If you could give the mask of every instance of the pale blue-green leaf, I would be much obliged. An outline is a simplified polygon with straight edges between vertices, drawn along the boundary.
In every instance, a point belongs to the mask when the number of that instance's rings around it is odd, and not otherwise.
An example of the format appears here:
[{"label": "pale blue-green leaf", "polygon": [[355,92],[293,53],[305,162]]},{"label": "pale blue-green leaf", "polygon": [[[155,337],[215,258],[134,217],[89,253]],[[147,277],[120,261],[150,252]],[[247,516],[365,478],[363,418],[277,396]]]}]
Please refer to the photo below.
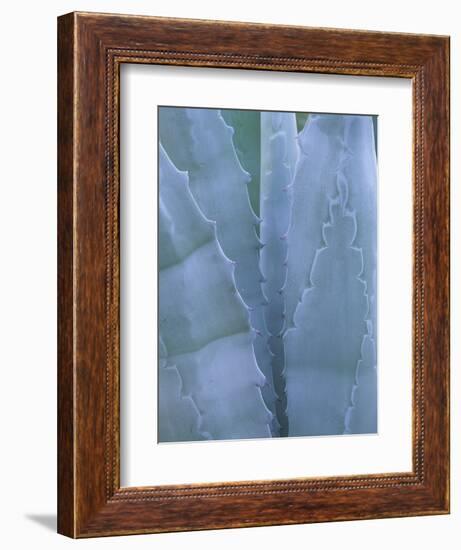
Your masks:
[{"label": "pale blue-green leaf", "polygon": [[224,256],[216,241],[211,241],[196,249],[180,262],[160,271],[159,276],[159,283],[161,291],[161,300],[159,318],[164,339],[169,355],[173,355],[199,349],[211,341],[230,334],[250,331],[248,312],[235,287],[232,274],[233,266]]},{"label": "pale blue-green leaf", "polygon": [[[345,433],[358,434],[371,434],[377,432],[377,384],[376,353],[374,341],[368,333],[363,339],[361,350],[361,359],[358,363],[355,384],[352,391],[352,396],[351,405],[347,411],[345,425]],[[369,331],[371,334],[371,326],[369,326]],[[367,324],[371,325],[370,320]]]},{"label": "pale blue-green leaf", "polygon": [[348,191],[348,206],[357,213],[357,231],[355,246],[361,248],[363,253],[364,265],[362,277],[366,282],[370,308],[369,317],[372,323],[372,335],[376,345],[377,325],[377,309],[376,305],[377,283],[377,166],[373,120],[372,116],[349,116],[345,118],[344,141],[346,151],[343,172],[345,179],[349,182]]},{"label": "pale blue-green leaf", "polygon": [[213,242],[215,238],[214,224],[205,218],[196,204],[188,189],[188,178],[186,173],[178,171],[167,156],[164,150],[160,145],[159,152],[159,180],[160,184],[159,203],[159,266],[160,270],[177,265],[198,248]]},{"label": "pale blue-green leaf", "polygon": [[337,181],[336,177],[339,172],[349,183],[347,191],[340,189],[340,193],[347,193],[342,199],[347,207],[356,212],[357,218],[357,231],[356,246],[362,248],[364,259],[364,270],[363,277],[367,284],[367,290],[370,300],[370,316],[373,326],[373,335],[376,335],[376,277],[377,243],[376,239],[377,217],[377,166],[373,125],[373,117],[364,115],[345,115],[311,114],[308,119],[305,127],[298,139],[301,154],[293,187],[293,208],[291,225],[288,235],[289,248],[287,281],[286,285],[287,317],[287,326],[292,326],[294,312],[305,288],[315,252],[322,244],[321,227],[328,214],[328,200],[336,194]]},{"label": "pale blue-green leaf", "polygon": [[308,118],[304,129],[298,136],[300,154],[293,183],[293,204],[291,222],[287,238],[289,250],[287,261],[287,274],[285,286],[286,314],[287,328],[293,327],[293,317],[307,283],[316,251],[323,246],[322,231],[323,222],[328,219],[328,211],[329,199],[336,195],[336,176],[341,153],[344,129],[344,117],[335,115],[312,115]]},{"label": "pale blue-green leaf", "polygon": [[210,434],[206,434],[199,429],[201,421],[199,412],[191,397],[182,393],[182,381],[175,365],[171,366],[160,366],[158,379],[159,383],[159,389],[158,438],[159,442],[197,441],[211,438]]},{"label": "pale blue-green leaf", "polygon": [[261,154],[260,146],[261,134],[260,111],[250,110],[222,109],[221,114],[227,124],[232,127],[234,131],[233,138],[234,147],[243,169],[251,175],[251,181],[248,185],[248,191],[252,209],[259,216],[260,176]]},{"label": "pale blue-green leaf", "polygon": [[253,341],[253,345],[256,359],[259,367],[265,377],[265,382],[262,388],[262,394],[266,405],[273,415],[271,426],[271,431],[274,436],[280,435],[280,426],[277,417],[277,395],[274,388],[273,371],[272,366],[273,354],[269,347],[269,337],[264,319],[264,306],[259,306],[250,309],[250,322],[255,334]]},{"label": "pale blue-green leaf", "polygon": [[210,435],[200,431],[200,425],[201,421],[199,412],[191,397],[182,393],[182,381],[175,365],[168,364],[168,360],[166,347],[160,333],[159,338],[158,402],[158,442],[193,441],[206,439],[210,439]]},{"label": "pale blue-green leaf", "polygon": [[331,435],[344,433],[346,412],[351,402],[351,394],[354,384],[357,365],[360,355],[363,336],[366,331],[366,318],[368,311],[368,302],[365,290],[366,285],[360,278],[363,266],[362,251],[353,246],[356,234],[356,219],[354,213],[345,209],[339,196],[330,202],[329,222],[323,225],[323,237],[325,246],[316,251],[310,276],[310,285],[304,292],[294,317],[294,327],[285,333],[285,372],[290,436],[313,435]]},{"label": "pale blue-green leaf", "polygon": [[[246,110],[222,109],[221,114],[227,124],[234,129],[233,140],[234,147],[243,169],[251,175],[251,181],[247,186],[253,211],[258,215],[260,211],[260,182],[261,160],[261,115],[260,111]],[[275,436],[279,433],[279,427],[276,416],[276,395],[273,387],[272,364],[272,355],[268,347],[268,336],[264,320],[264,305],[253,305],[250,312],[250,322],[256,334],[253,344],[257,363],[266,378],[266,382],[262,389],[264,401],[274,415],[272,431]],[[255,230],[259,235],[259,225]]]},{"label": "pale blue-green leaf", "polygon": [[[159,114],[159,124],[160,140],[178,167],[189,172],[191,190],[200,207],[208,218],[216,221],[218,241],[227,257],[236,262],[235,279],[239,292],[250,309],[255,331],[254,350],[259,367],[266,377],[263,392],[265,401],[270,410],[275,413],[275,396],[271,383],[272,376],[266,331],[264,327],[261,308],[265,302],[261,288],[261,274],[259,268],[259,252],[260,244],[257,234],[258,220],[250,206],[247,187],[251,179],[249,174],[242,169],[233,145],[233,131],[224,121],[219,110],[207,109],[161,108]],[[247,159],[255,158],[259,155],[260,145],[258,140],[245,155]]]},{"label": "pale blue-green leaf", "polygon": [[292,182],[298,155],[296,120],[295,113],[261,112],[261,187],[260,210],[261,216],[260,235],[263,246],[260,253],[260,265],[264,277],[263,291],[268,303],[264,308],[264,318],[268,333],[268,343],[271,353],[271,361],[273,385],[278,398],[276,405],[277,418],[280,426],[280,435],[286,435],[288,431],[288,420],[286,414],[286,404],[285,383],[283,375],[283,342],[281,337],[285,324],[285,299],[283,287],[286,277],[286,262],[288,253],[287,236],[291,216],[292,200]]},{"label": "pale blue-green leaf", "polygon": [[[376,349],[377,318],[376,311],[376,273],[377,245],[376,238],[377,216],[377,167],[373,116],[333,115],[309,115],[307,123],[299,138],[301,154],[293,187],[294,201],[292,221],[288,237],[289,247],[287,280],[285,285],[287,305],[287,326],[293,326],[293,316],[303,291],[308,284],[307,276],[311,271],[317,248],[322,246],[321,226],[326,215],[329,198],[338,193],[342,204],[356,214],[357,233],[354,245],[362,251],[364,267],[361,277],[366,283],[366,292],[369,297],[369,310],[366,317],[370,320],[370,337],[373,341],[373,349]],[[371,413],[377,407],[370,404]]]},{"label": "pale blue-green leaf", "polygon": [[196,352],[175,356],[174,361],[184,383],[184,392],[191,395],[199,410],[202,420],[202,430],[211,434],[213,439],[240,439],[266,437],[271,437],[270,422],[273,417],[264,404],[261,393],[261,387],[265,382],[264,377],[256,366],[250,332],[234,334],[212,341]]},{"label": "pale blue-green leaf", "polygon": [[250,307],[260,306],[264,301],[261,288],[261,276],[259,268],[259,254],[260,244],[256,231],[259,220],[252,210],[249,200],[247,186],[252,177],[244,171],[239,161],[232,142],[233,130],[225,122],[219,110],[211,109],[162,107],[159,111],[159,133],[161,142],[173,162],[179,169],[188,171],[191,191],[201,210],[208,219],[216,221],[218,240],[226,256],[236,262],[235,277],[237,288],[246,304]]},{"label": "pale blue-green leaf", "polygon": [[[265,437],[270,435],[269,425],[272,415],[265,406],[261,393],[265,380],[255,361],[248,311],[235,286],[233,274],[234,264],[224,254],[216,238],[216,224],[205,218],[189,190],[187,175],[177,170],[161,145],[159,151],[159,223],[160,231],[159,264],[159,327],[162,340],[161,355],[168,357],[168,365],[174,365],[181,377],[181,397],[190,396],[200,415],[200,432],[214,439]],[[174,381],[171,377],[165,383],[174,394]]]},{"label": "pale blue-green leaf", "polygon": [[284,324],[284,306],[283,287],[286,277],[286,263],[288,252],[287,234],[290,222],[292,205],[292,181],[298,154],[298,149],[296,141],[296,121],[294,113],[262,112],[261,117],[262,138],[261,149],[262,164],[261,177],[261,219],[260,233],[263,246],[260,255],[261,270],[264,276],[263,291],[268,303],[265,309],[265,319],[268,330],[271,335],[279,335],[282,331]]}]

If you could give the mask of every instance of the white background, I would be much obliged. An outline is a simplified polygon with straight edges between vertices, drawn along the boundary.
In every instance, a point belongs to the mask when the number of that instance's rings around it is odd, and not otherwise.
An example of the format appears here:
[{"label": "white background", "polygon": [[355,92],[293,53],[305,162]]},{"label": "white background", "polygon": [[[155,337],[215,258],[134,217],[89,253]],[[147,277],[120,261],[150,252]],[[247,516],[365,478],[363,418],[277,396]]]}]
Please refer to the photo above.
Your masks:
[{"label": "white background", "polygon": [[[341,475],[411,471],[412,275],[412,89],[410,79],[373,78],[327,75],[285,74],[266,72],[130,65],[122,68],[121,97],[121,234],[122,238],[121,269],[121,484],[127,486]],[[157,217],[156,194],[157,104],[264,109],[373,114],[378,114],[378,301],[378,434],[324,437],[157,444],[157,367],[156,335],[157,331]]]},{"label": "white background", "polygon": [[[1,257],[0,284],[0,346],[2,374],[0,401],[1,444],[0,465],[2,474],[0,499],[1,543],[4,548],[50,549],[77,546],[84,548],[116,547],[178,549],[254,548],[277,549],[283,548],[384,549],[394,546],[419,549],[458,548],[461,522],[461,432],[459,399],[461,395],[459,332],[461,328],[458,289],[453,285],[452,406],[452,516],[400,519],[131,537],[73,542],[55,534],[56,453],[56,152],[56,16],[74,9],[112,12],[254,21],[394,31],[452,34],[452,121],[460,121],[459,99],[461,93],[460,60],[461,19],[453,0],[407,2],[390,0],[386,2],[354,1],[301,2],[296,0],[253,2],[234,0],[230,2],[172,0],[162,3],[137,0],[127,1],[70,1],[25,2],[20,0],[2,5],[2,30],[0,37],[3,52],[0,111],[1,153],[0,242]],[[453,154],[452,165],[453,251],[459,250],[461,228],[457,214],[461,207],[457,183],[461,175],[457,155]],[[452,151],[460,151],[460,126],[452,123]],[[459,253],[452,258],[452,282],[460,279]]]}]

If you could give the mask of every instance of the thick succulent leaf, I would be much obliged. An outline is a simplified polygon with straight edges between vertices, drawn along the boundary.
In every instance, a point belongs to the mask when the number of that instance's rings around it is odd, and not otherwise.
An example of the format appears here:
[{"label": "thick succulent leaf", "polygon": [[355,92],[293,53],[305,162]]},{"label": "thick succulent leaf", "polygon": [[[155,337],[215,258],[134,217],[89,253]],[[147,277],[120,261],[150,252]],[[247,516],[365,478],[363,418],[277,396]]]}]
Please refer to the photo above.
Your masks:
[{"label": "thick succulent leaf", "polygon": [[349,182],[348,191],[348,206],[357,212],[357,232],[355,245],[363,250],[364,268],[362,277],[366,282],[370,308],[369,317],[372,323],[372,336],[376,341],[377,329],[376,287],[377,281],[377,164],[375,148],[375,138],[373,122],[373,116],[349,116],[345,118],[344,131],[344,142],[346,150],[343,172],[345,179]]},{"label": "thick succulent leaf", "polygon": [[188,171],[190,189],[201,210],[207,218],[216,222],[218,241],[227,257],[236,262],[235,277],[237,288],[246,304],[250,307],[260,306],[263,302],[259,264],[259,255],[260,243],[255,230],[260,221],[252,210],[249,200],[247,186],[251,180],[250,174],[244,171],[239,161],[233,145],[233,129],[224,122],[219,110],[211,109],[162,107],[159,111],[159,133],[161,142],[172,161],[181,170]]},{"label": "thick succulent leaf", "polygon": [[288,236],[289,249],[287,279],[285,288],[286,296],[286,318],[288,327],[293,327],[293,316],[307,283],[307,279],[311,269],[316,250],[322,246],[322,224],[328,216],[329,199],[337,194],[337,173],[350,184],[346,187],[340,182],[341,199],[346,206],[357,213],[357,236],[355,245],[363,250],[364,270],[363,277],[367,284],[367,291],[370,296],[370,315],[373,325],[374,334],[376,334],[376,237],[377,171],[372,116],[310,114],[304,129],[298,138],[300,155],[293,186],[293,201],[292,220]]},{"label": "thick succulent leaf", "polygon": [[[262,308],[265,302],[261,288],[261,275],[259,267],[259,256],[260,242],[258,236],[259,220],[255,215],[249,202],[248,190],[256,188],[259,202],[260,138],[260,115],[249,111],[231,111],[236,130],[227,125],[217,109],[161,108],[159,114],[160,140],[177,166],[189,173],[191,190],[201,209],[208,218],[216,221],[218,241],[227,257],[236,262],[235,281],[239,292],[250,309],[252,325],[255,331],[254,350],[257,362],[266,379],[262,391],[265,403],[275,417],[275,405],[276,397],[272,384],[271,356],[268,348]],[[246,171],[240,165],[245,161]],[[277,428],[273,423],[274,434]]]},{"label": "thick succulent leaf", "polygon": [[271,426],[272,435],[277,436],[280,434],[280,425],[277,416],[277,394],[274,387],[273,370],[273,354],[270,349],[269,344],[269,337],[265,323],[264,316],[264,306],[258,306],[251,309],[250,314],[250,322],[255,334],[253,341],[253,346],[256,359],[258,366],[265,377],[265,382],[261,390],[265,404],[271,412],[273,416]]},{"label": "thick succulent leaf", "polygon": [[[216,241],[211,241],[195,250],[180,262],[160,271],[159,280],[161,296],[160,320],[163,337],[170,356],[199,349],[211,341],[233,333],[245,332],[250,330],[247,311],[235,288],[232,275],[233,265],[225,258]],[[210,310],[215,310],[214,314],[210,316]]]},{"label": "thick succulent leaf", "polygon": [[211,435],[201,431],[199,427],[201,420],[199,412],[191,396],[184,395],[180,375],[175,365],[171,366],[164,365],[159,367],[159,422],[158,427],[159,431],[158,438],[160,442],[196,441],[200,440],[211,439]]},{"label": "thick succulent leaf", "polygon": [[[224,254],[216,238],[216,225],[203,215],[189,189],[187,175],[177,170],[161,145],[159,151],[159,229],[159,326],[162,344],[161,356],[167,356],[168,367],[160,360],[161,377],[160,408],[168,415],[172,405],[163,403],[172,393],[176,398],[188,396],[196,407],[200,417],[199,424],[202,436],[217,439],[260,437],[270,436],[269,424],[272,416],[265,405],[261,393],[265,380],[255,361],[248,311],[235,286],[233,273],[235,265]],[[173,365],[180,377],[180,394],[177,393],[178,380],[167,371]],[[186,409],[178,406],[174,421],[179,423]],[[191,418],[182,419],[186,426],[190,426]],[[174,433],[185,433],[179,425]],[[173,433],[170,426],[167,433]],[[191,433],[187,427],[186,436]],[[163,394],[162,387],[167,387]]]},{"label": "thick succulent leaf", "polygon": [[270,335],[280,335],[284,325],[284,307],[283,286],[285,282],[287,269],[286,264],[288,252],[287,232],[290,224],[292,201],[292,179],[297,159],[296,126],[294,113],[261,112],[262,131],[261,212],[261,220],[260,232],[263,245],[260,255],[261,270],[264,276],[263,291],[267,301],[265,312],[266,325]]},{"label": "thick succulent leaf", "polygon": [[[251,181],[247,186],[251,204],[253,210],[258,216],[260,211],[260,182],[261,160],[261,112],[252,110],[243,110],[225,109],[220,111],[226,123],[234,129],[233,142],[236,153],[243,169],[251,175]],[[264,319],[264,305],[253,305],[250,312],[250,322],[256,334],[253,344],[257,363],[266,378],[266,382],[262,389],[262,394],[266,404],[274,416],[272,427],[272,433],[276,436],[279,432],[279,427],[276,416],[276,396],[273,385],[272,368],[272,355],[268,346],[268,337]],[[255,229],[259,236],[259,225]]]},{"label": "thick succulent leaf", "polygon": [[278,398],[276,410],[281,435],[288,434],[288,420],[286,414],[286,397],[283,370],[284,356],[282,334],[285,323],[285,299],[283,287],[286,277],[286,262],[288,253],[287,234],[290,222],[292,203],[292,181],[298,156],[296,121],[295,113],[261,112],[261,119],[261,217],[260,234],[263,247],[260,253],[260,265],[264,277],[263,290],[267,303],[264,309],[264,318],[268,333],[268,342],[271,353],[271,360],[273,383]]},{"label": "thick succulent leaf", "polygon": [[[287,262],[287,278],[285,286],[287,327],[294,327],[294,315],[305,289],[309,284],[309,277],[317,251],[323,245],[322,225],[327,216],[329,200],[338,193],[341,205],[356,213],[357,232],[354,244],[362,253],[364,267],[360,277],[365,281],[369,305],[367,319],[371,321],[369,335],[373,344],[372,349],[376,350],[377,319],[376,310],[376,276],[377,244],[376,235],[377,213],[377,170],[374,121],[372,116],[330,115],[309,115],[305,128],[299,136],[300,157],[293,186],[293,202],[292,219],[288,236],[289,252]],[[377,405],[370,404],[370,415]]]},{"label": "thick succulent leaf", "polygon": [[211,434],[213,439],[237,439],[265,437],[271,437],[270,423],[272,416],[264,404],[261,393],[261,386],[265,383],[264,376],[257,368],[252,347],[252,336],[248,331],[223,337],[212,341],[196,352],[175,356],[174,360],[183,381],[185,393],[190,395],[196,403],[203,420],[201,429]]},{"label": "thick succulent leaf", "polygon": [[323,246],[322,229],[324,221],[328,219],[329,198],[336,195],[336,174],[342,148],[342,139],[344,124],[344,117],[333,115],[312,115],[308,118],[304,129],[298,136],[300,155],[293,184],[293,203],[291,223],[287,238],[289,250],[287,261],[287,275],[285,287],[287,328],[293,327],[294,314],[308,281],[316,251]]},{"label": "thick succulent leaf", "polygon": [[252,209],[259,216],[260,178],[261,154],[260,144],[261,140],[261,115],[259,111],[251,110],[222,109],[221,114],[226,123],[233,128],[234,132],[233,137],[233,142],[236,153],[243,169],[249,173],[251,177],[251,181],[248,185],[248,191]]},{"label": "thick succulent leaf", "polygon": [[[344,143],[346,148],[341,171],[345,179],[349,182],[347,195],[348,205],[357,212],[357,233],[354,245],[362,249],[364,265],[361,277],[366,283],[369,304],[368,321],[368,331],[364,339],[365,346],[362,350],[362,360],[357,377],[358,387],[354,391],[358,398],[351,398],[359,403],[353,414],[354,421],[346,428],[351,433],[376,433],[377,405],[377,388],[376,367],[377,325],[377,170],[376,147],[376,125],[372,116],[347,116],[344,125]],[[366,365],[373,364],[366,371]]]},{"label": "thick succulent leaf", "polygon": [[310,278],[310,285],[304,292],[294,317],[294,327],[285,333],[285,371],[288,402],[289,436],[342,434],[345,430],[345,416],[351,401],[351,397],[363,336],[366,331],[366,317],[369,310],[365,284],[360,278],[363,266],[362,251],[353,246],[357,227],[355,213],[346,210],[340,197],[330,200],[329,209],[330,213],[329,222],[323,225],[323,238],[326,245],[316,251]]},{"label": "thick succulent leaf", "polygon": [[[352,401],[346,415],[345,428],[345,433],[358,434],[369,434],[377,432],[377,386],[376,353],[374,339],[368,334],[363,338],[361,350],[361,359],[358,363],[355,384],[352,391]],[[369,320],[369,333],[371,333],[371,323]]]}]

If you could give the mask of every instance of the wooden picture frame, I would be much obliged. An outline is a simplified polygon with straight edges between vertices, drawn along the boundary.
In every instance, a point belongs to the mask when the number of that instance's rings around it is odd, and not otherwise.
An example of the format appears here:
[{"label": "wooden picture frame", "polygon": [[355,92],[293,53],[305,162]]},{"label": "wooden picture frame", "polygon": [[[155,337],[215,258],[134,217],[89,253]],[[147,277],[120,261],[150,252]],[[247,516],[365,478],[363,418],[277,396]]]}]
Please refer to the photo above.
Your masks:
[{"label": "wooden picture frame", "polygon": [[[58,19],[58,267],[58,532],[73,538],[114,535],[438,514],[449,513],[449,37],[207,21],[83,13],[71,13]],[[413,471],[379,475],[146,487],[120,487],[119,272],[119,82],[121,63],[135,63],[355,75],[404,77],[412,79],[414,115],[413,144],[414,222],[413,263]]]}]

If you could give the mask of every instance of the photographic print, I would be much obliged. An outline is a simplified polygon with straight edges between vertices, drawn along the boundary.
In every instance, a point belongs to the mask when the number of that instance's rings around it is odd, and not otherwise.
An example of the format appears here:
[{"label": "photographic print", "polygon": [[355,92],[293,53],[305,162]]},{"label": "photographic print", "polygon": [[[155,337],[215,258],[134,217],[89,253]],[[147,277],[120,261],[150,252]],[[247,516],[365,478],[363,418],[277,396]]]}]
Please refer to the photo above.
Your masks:
[{"label": "photographic print", "polygon": [[158,442],[171,442],[377,433],[377,116],[370,115],[309,113],[162,106],[158,108],[158,267],[159,279]]}]

